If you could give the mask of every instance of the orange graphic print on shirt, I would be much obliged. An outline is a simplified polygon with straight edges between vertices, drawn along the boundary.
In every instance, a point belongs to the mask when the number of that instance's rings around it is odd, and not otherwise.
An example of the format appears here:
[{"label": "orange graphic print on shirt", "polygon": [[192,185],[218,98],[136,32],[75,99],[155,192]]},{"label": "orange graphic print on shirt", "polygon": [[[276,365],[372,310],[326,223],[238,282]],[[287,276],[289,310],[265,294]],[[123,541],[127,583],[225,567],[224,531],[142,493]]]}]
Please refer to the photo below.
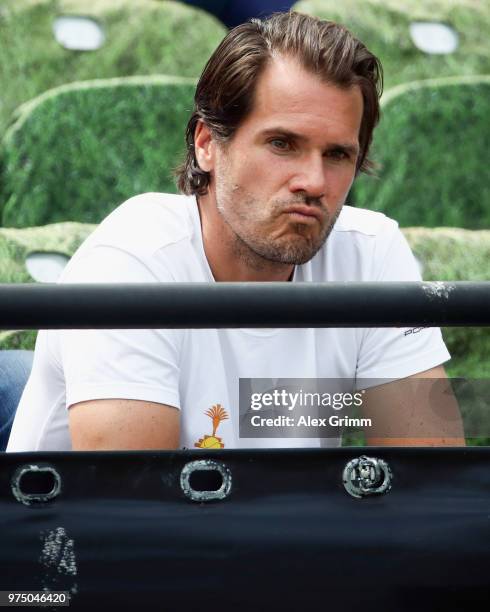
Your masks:
[{"label": "orange graphic print on shirt", "polygon": [[225,445],[220,437],[216,436],[217,429],[221,421],[228,419],[229,417],[225,409],[220,404],[216,404],[204,413],[212,419],[213,430],[211,435],[206,435],[193,445],[198,448],[224,448]]}]

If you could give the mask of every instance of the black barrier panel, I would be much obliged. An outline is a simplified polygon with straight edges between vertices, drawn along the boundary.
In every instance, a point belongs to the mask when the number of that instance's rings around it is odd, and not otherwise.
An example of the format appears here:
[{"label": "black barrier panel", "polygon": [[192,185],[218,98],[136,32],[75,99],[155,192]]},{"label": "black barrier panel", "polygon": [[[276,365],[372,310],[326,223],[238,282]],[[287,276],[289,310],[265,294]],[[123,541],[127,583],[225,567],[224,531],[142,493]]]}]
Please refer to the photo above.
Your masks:
[{"label": "black barrier panel", "polygon": [[486,326],[490,325],[490,282],[475,282],[459,281],[450,283],[438,282],[385,282],[277,283],[176,283],[126,284],[0,285],[0,329],[141,328],[168,328],[307,327]]},{"label": "black barrier panel", "polygon": [[[490,471],[488,467],[490,449],[344,448],[340,449],[143,452],[23,453],[0,455],[0,590],[41,590],[66,591],[71,595],[70,609],[178,610],[307,611],[315,609],[413,612],[418,611],[484,609],[488,601],[490,554]],[[24,467],[52,468],[60,478],[59,492],[47,501],[26,502],[15,488],[15,476]],[[202,470],[203,463],[222,471],[224,489],[219,497],[193,500],[187,487],[190,463]],[[372,494],[351,495],[345,484],[357,491],[374,475]],[[348,471],[364,452],[368,456],[352,472]]]}]

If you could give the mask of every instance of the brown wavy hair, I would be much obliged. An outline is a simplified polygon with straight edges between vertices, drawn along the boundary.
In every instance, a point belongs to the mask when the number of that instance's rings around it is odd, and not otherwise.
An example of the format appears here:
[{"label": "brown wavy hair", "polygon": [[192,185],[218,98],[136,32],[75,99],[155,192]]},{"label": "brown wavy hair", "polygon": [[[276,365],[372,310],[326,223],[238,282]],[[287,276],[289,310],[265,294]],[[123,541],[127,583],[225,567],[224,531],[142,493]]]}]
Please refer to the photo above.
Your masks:
[{"label": "brown wavy hair", "polygon": [[264,20],[253,19],[232,29],[222,41],[207,63],[196,87],[193,112],[186,129],[187,152],[185,160],[174,170],[179,190],[186,195],[204,195],[207,191],[211,176],[200,168],[195,155],[194,144],[194,135],[197,123],[201,120],[210,128],[214,138],[224,143],[230,140],[242,122],[252,110],[255,90],[258,79],[267,64],[277,54],[298,59],[304,68],[317,75],[325,82],[344,88],[359,85],[363,98],[363,113],[359,135],[360,152],[357,162],[357,172],[370,172],[373,166],[368,157],[373,131],[379,120],[380,112],[379,99],[382,93],[383,79],[382,68],[378,58],[374,55],[342,25],[291,11],[284,13],[276,13]]}]

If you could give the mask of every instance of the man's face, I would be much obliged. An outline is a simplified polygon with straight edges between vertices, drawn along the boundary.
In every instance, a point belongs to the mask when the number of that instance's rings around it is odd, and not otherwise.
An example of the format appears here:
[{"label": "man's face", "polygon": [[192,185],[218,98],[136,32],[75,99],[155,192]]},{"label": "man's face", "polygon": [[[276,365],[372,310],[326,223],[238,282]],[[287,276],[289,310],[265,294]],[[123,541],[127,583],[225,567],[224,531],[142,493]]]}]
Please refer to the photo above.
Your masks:
[{"label": "man's face", "polygon": [[347,90],[322,82],[319,78],[303,69],[294,59],[276,58],[267,67],[258,80],[253,109],[228,143],[216,144],[213,162],[211,187],[217,210],[223,222],[223,231],[242,252],[246,249],[266,260],[286,264],[301,264],[309,261],[324,243],[337,218],[354,179],[359,148],[358,137],[363,109],[362,93],[357,85]]}]

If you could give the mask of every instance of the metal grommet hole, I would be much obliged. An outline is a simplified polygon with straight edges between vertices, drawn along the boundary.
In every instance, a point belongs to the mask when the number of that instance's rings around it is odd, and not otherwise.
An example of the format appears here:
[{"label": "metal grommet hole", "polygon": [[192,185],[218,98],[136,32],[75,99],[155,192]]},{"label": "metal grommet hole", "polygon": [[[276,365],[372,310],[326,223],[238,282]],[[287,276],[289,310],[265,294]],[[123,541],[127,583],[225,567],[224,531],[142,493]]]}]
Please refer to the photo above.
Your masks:
[{"label": "metal grommet hole", "polygon": [[223,478],[221,473],[217,470],[196,470],[189,475],[189,483],[192,489],[199,492],[208,491],[217,491],[223,486]]},{"label": "metal grommet hole", "polygon": [[197,460],[186,464],[182,470],[180,480],[182,490],[187,497],[193,501],[204,501],[221,500],[225,498],[229,495],[231,489],[232,479],[230,470],[223,463],[212,460]]},{"label": "metal grommet hole", "polygon": [[345,489],[352,497],[360,499],[367,496],[385,494],[391,490],[392,484],[393,474],[388,464],[382,459],[362,455],[361,457],[352,460],[348,462],[344,469],[342,478]]},{"label": "metal grommet hole", "polygon": [[56,469],[50,466],[29,465],[18,468],[12,477],[11,486],[14,497],[23,504],[29,505],[34,502],[46,502],[54,498],[60,493],[61,487],[61,479]]}]

